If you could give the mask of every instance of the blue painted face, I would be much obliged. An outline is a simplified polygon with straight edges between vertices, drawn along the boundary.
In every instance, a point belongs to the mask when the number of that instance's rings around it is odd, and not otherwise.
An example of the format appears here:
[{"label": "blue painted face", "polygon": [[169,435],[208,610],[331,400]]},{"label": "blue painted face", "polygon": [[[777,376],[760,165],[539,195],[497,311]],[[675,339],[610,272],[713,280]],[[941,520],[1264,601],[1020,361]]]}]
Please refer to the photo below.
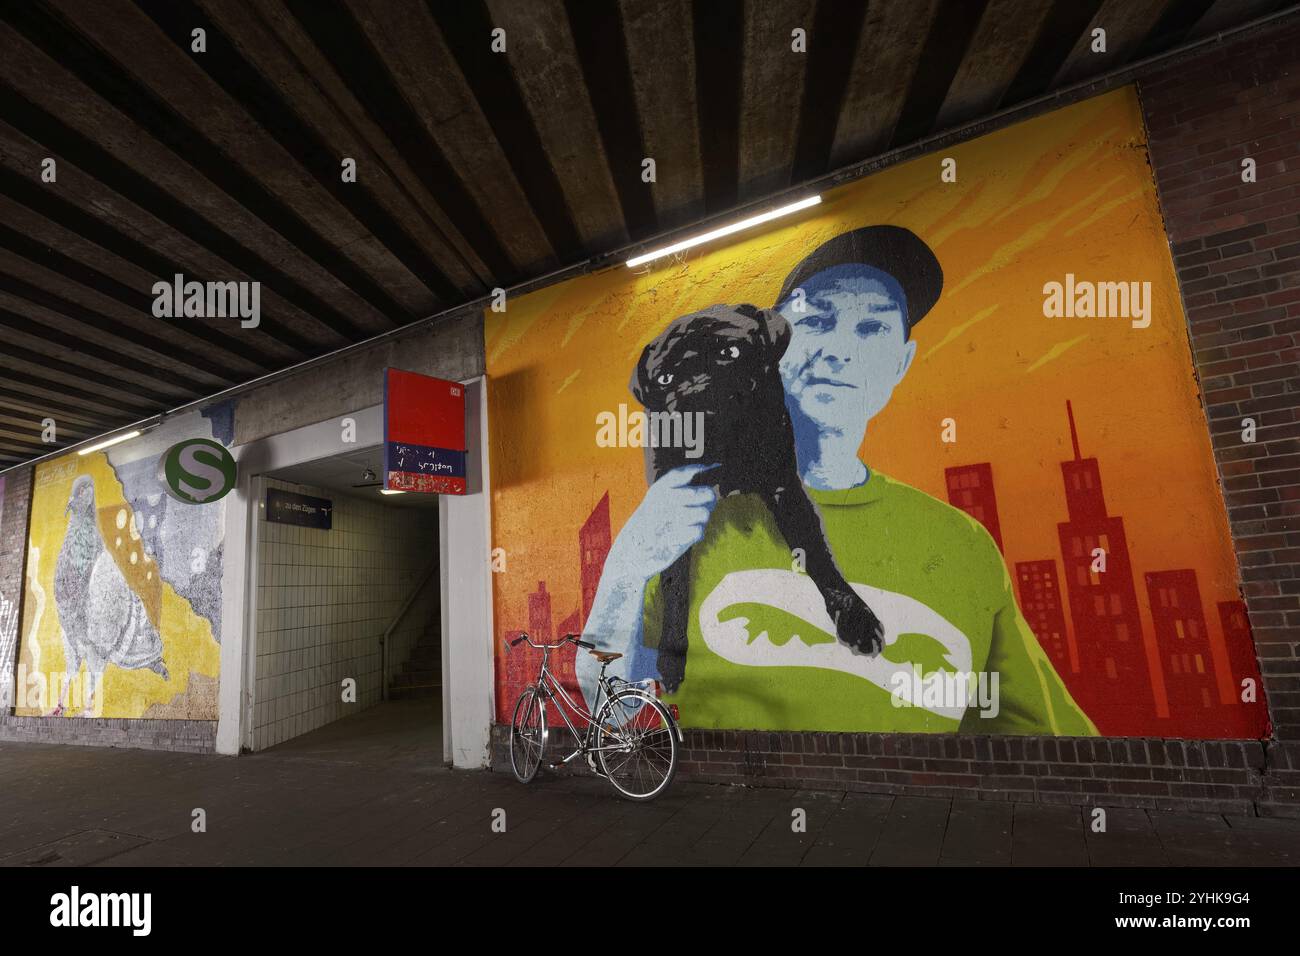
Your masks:
[{"label": "blue painted face", "polygon": [[792,338],[780,364],[788,405],[794,420],[797,444],[805,448],[807,442],[840,436],[857,450],[869,421],[883,409],[914,358],[916,344],[906,338],[906,299],[899,284],[891,275],[866,265],[845,263],[817,273],[803,284],[803,311],[796,295],[777,307],[792,327]]}]

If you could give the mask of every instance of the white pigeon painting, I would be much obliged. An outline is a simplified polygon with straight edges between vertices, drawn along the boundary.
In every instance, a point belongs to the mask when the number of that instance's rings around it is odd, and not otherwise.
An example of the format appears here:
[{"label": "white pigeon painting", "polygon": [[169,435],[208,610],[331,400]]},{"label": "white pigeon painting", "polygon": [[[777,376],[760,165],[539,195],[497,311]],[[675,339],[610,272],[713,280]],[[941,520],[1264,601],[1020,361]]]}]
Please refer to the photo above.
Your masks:
[{"label": "white pigeon painting", "polygon": [[[157,630],[149,620],[141,598],[132,591],[104,541],[98,528],[94,484],[90,475],[81,475],[74,480],[66,510],[69,520],[54,574],[54,597],[65,648],[67,675],[71,678],[78,674],[83,661],[87,667],[88,683],[83,714],[88,715],[105,668],[111,664],[127,670],[147,669],[168,680],[169,674],[163,662],[163,643]],[[62,692],[54,716],[63,714],[64,702]]]}]

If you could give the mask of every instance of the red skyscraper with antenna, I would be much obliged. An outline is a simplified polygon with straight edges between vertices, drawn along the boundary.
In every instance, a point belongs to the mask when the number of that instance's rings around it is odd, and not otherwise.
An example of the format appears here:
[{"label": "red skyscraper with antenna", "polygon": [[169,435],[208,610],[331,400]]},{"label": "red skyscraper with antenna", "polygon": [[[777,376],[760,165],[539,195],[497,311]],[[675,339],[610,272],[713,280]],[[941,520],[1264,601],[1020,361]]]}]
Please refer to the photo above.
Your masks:
[{"label": "red skyscraper with antenna", "polygon": [[1082,458],[1071,402],[1066,403],[1074,458],[1061,463],[1069,520],[1058,525],[1065,581],[1081,668],[1077,699],[1104,735],[1138,735],[1159,730],[1156,718],[1169,716],[1154,640],[1143,635],[1128,546],[1122,518],[1107,514],[1097,458]]}]

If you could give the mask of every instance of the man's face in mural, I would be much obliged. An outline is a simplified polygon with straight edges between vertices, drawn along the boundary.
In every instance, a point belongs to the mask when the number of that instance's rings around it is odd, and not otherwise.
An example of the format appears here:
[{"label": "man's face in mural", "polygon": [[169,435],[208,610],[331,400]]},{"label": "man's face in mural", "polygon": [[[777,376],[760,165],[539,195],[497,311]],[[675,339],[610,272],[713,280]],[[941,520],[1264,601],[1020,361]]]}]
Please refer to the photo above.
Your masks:
[{"label": "man's face in mural", "polygon": [[804,419],[824,432],[832,431],[860,440],[868,421],[883,408],[910,365],[916,349],[915,342],[907,340],[906,301],[899,284],[886,273],[865,265],[841,265],[818,273],[804,284],[804,311],[796,311],[797,298],[791,298],[778,309],[791,325],[792,338],[779,367],[797,430]]}]

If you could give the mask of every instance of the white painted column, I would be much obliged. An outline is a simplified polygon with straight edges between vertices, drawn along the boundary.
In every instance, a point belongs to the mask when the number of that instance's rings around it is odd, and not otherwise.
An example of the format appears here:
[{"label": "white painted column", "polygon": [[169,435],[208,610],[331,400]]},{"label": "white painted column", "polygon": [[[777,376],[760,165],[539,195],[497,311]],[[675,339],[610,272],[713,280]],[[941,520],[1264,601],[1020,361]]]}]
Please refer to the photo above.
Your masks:
[{"label": "white painted column", "polygon": [[494,709],[494,681],[491,546],[490,480],[487,443],[488,429],[485,379],[480,377],[466,383],[467,495],[461,496],[443,495],[440,501],[440,568],[442,592],[444,759],[456,768],[481,768],[488,765],[491,727]]},{"label": "white painted column", "polygon": [[246,696],[252,692],[246,678],[247,665],[252,658],[250,623],[255,620],[255,581],[250,585],[249,576],[256,567],[254,536],[257,522],[250,522],[250,503],[260,482],[239,467],[239,455],[235,453],[238,471],[237,487],[226,497],[223,544],[222,605],[222,641],[220,651],[220,675],[218,693],[218,721],[215,745],[218,754],[238,755],[245,736],[243,724]]}]

